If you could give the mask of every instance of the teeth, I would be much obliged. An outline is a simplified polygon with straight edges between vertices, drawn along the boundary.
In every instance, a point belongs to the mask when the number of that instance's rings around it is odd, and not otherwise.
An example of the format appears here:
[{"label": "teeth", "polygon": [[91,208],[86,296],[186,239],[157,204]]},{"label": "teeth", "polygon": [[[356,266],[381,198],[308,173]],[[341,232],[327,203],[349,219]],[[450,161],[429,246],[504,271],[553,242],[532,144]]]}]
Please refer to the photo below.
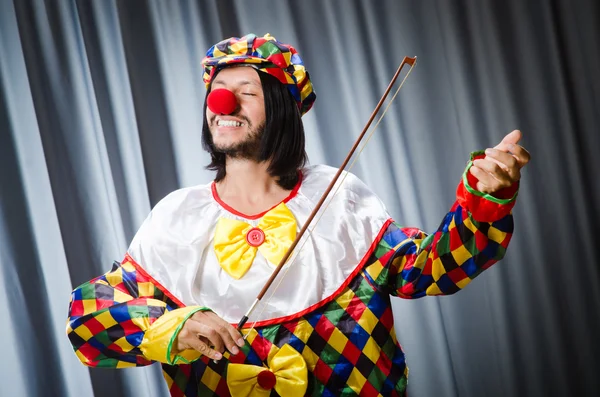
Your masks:
[{"label": "teeth", "polygon": [[218,120],[217,124],[218,126],[235,127],[239,127],[243,125],[241,122],[239,122],[231,120]]}]

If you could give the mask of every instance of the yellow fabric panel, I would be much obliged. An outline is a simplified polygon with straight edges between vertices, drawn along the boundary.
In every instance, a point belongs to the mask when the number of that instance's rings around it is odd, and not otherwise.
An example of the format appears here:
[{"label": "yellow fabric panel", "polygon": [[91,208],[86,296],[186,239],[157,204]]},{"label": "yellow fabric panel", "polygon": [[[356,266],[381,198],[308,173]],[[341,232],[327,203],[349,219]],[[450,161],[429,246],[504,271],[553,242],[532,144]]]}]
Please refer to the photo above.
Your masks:
[{"label": "yellow fabric panel", "polygon": [[150,282],[139,282],[138,285],[138,293],[140,297],[152,297],[154,296],[155,286]]},{"label": "yellow fabric panel", "polygon": [[358,323],[364,330],[370,334],[378,323],[379,321],[377,317],[373,314],[371,310],[367,307],[364,311],[360,318],[359,317]]},{"label": "yellow fabric panel", "polygon": [[283,52],[281,54],[285,60],[286,64],[290,64],[291,62],[292,53],[290,52]]},{"label": "yellow fabric panel", "polygon": [[131,317],[131,322],[137,326],[142,330],[147,330],[150,326],[150,322],[148,317]]},{"label": "yellow fabric panel", "polygon": [[[423,269],[424,268],[429,257],[430,252],[422,247],[420,245],[422,241],[422,240],[418,239],[420,240],[415,240],[415,244],[417,245],[417,249],[421,249],[421,250],[417,256],[416,261],[415,259],[414,267],[421,269]],[[406,260],[406,256],[402,256],[403,260],[401,269],[404,269],[405,262]]]},{"label": "yellow fabric panel", "polygon": [[272,360],[275,355],[277,354],[280,349],[274,344],[272,344],[270,348],[270,350],[267,356],[267,360],[268,362]]},{"label": "yellow fabric panel", "polygon": [[133,297],[127,293],[125,293],[117,289],[114,289],[114,298],[115,302],[123,303],[128,301],[133,300]]},{"label": "yellow fabric panel", "polygon": [[172,378],[164,371],[162,371],[164,379],[165,379],[167,385],[167,389],[171,389],[171,387],[173,383],[173,378]]},{"label": "yellow fabric panel", "polygon": [[108,286],[110,286],[105,280],[101,279],[97,279],[94,283],[95,284],[100,284]]},{"label": "yellow fabric panel", "polygon": [[426,295],[431,295],[429,296],[437,295],[441,295],[442,293],[437,284],[433,283],[426,289]]},{"label": "yellow fabric panel", "polygon": [[465,277],[465,278],[457,282],[456,284],[458,288],[462,289],[471,282],[471,279],[469,277]]},{"label": "yellow fabric panel", "polygon": [[84,311],[84,315],[95,312],[97,309],[96,300],[94,299],[86,299],[82,300]]},{"label": "yellow fabric panel", "polygon": [[478,230],[476,226],[474,225],[469,217],[467,217],[463,219],[463,225],[467,227],[469,230],[475,234]]},{"label": "yellow fabric panel", "polygon": [[240,41],[230,46],[231,50],[232,51],[237,54],[238,53],[245,53],[248,46],[248,42],[244,40],[245,41]]},{"label": "yellow fabric panel", "polygon": [[355,295],[353,291],[350,289],[346,289],[345,292],[335,299],[336,303],[343,309],[346,310],[351,300]]},{"label": "yellow fabric panel", "polygon": [[297,325],[294,331],[294,335],[297,337],[305,343],[306,343],[309,338],[314,330],[313,328],[308,321],[304,320],[301,320]]},{"label": "yellow fabric panel", "polygon": [[452,217],[450,222],[448,226],[448,230],[451,230],[455,228],[456,226],[455,220],[454,217]]},{"label": "yellow fabric panel", "polygon": [[125,337],[123,337],[114,342],[114,343],[123,349],[124,352],[128,352],[132,350],[134,347],[129,343]]},{"label": "yellow fabric panel", "polygon": [[126,261],[121,264],[121,268],[127,272],[133,272],[137,270],[135,266],[130,262],[128,261]]},{"label": "yellow fabric panel", "polygon": [[136,365],[137,364],[124,361],[119,360],[117,363],[116,368],[123,368],[136,367]]},{"label": "yellow fabric panel", "polygon": [[319,359],[319,356],[314,353],[311,348],[307,345],[306,344],[302,352],[303,357],[307,363],[307,367],[310,371],[314,371],[314,369]]},{"label": "yellow fabric panel", "polygon": [[252,344],[254,340],[257,335],[257,331],[255,329],[249,330],[251,329],[244,329],[243,328],[242,333],[247,343],[250,345]]},{"label": "yellow fabric panel", "polygon": [[221,51],[215,46],[214,51],[214,57],[219,57],[227,55],[227,54]]},{"label": "yellow fabric panel", "polygon": [[445,275],[445,269],[439,257],[434,260],[433,259],[432,270],[432,276],[435,281],[439,280],[444,273]]},{"label": "yellow fabric panel", "polygon": [[75,350],[75,353],[78,358],[80,361],[81,362],[85,364],[88,363],[88,358],[84,355],[78,350]]},{"label": "yellow fabric panel", "polygon": [[506,237],[507,233],[503,232],[492,226],[488,229],[488,233],[487,234],[490,239],[498,243],[499,244],[503,242]]},{"label": "yellow fabric panel", "polygon": [[462,265],[467,260],[472,257],[472,254],[466,249],[464,245],[460,245],[460,246],[451,252],[458,266]]},{"label": "yellow fabric panel", "polygon": [[360,393],[363,387],[367,380],[360,372],[355,366],[352,371],[346,383],[352,390],[358,394]]},{"label": "yellow fabric panel", "polygon": [[348,338],[338,329],[334,328],[332,333],[328,340],[328,344],[334,348],[337,352],[342,353],[345,347],[348,342]]},{"label": "yellow fabric panel", "polygon": [[214,391],[216,388],[221,378],[221,375],[217,373],[209,367],[207,366],[201,379],[201,382],[205,385],[210,389]]},{"label": "yellow fabric panel", "polygon": [[362,351],[374,364],[378,361],[380,354],[380,348],[372,337],[369,337],[369,338]]},{"label": "yellow fabric panel", "polygon": [[187,364],[192,362],[198,359],[203,355],[197,351],[190,349],[182,351],[176,354],[171,353],[172,361],[175,364],[179,364],[183,363]]},{"label": "yellow fabric panel", "polygon": [[366,266],[366,271],[373,280],[377,280],[380,274],[383,269],[383,266],[379,260],[377,260],[377,261],[367,267]]},{"label": "yellow fabric panel", "polygon": [[[105,274],[104,276],[109,285],[114,286],[120,284],[123,280],[122,275],[122,271],[120,268],[115,271],[111,271],[111,272]],[[96,280],[101,282],[104,280]]]},{"label": "yellow fabric panel", "polygon": [[83,324],[74,329],[74,332],[84,340],[87,341],[94,337],[93,336],[92,332]]},{"label": "yellow fabric panel", "polygon": [[105,311],[95,316],[95,319],[99,321],[103,326],[106,329],[118,324],[118,323],[112,316],[108,310]]}]

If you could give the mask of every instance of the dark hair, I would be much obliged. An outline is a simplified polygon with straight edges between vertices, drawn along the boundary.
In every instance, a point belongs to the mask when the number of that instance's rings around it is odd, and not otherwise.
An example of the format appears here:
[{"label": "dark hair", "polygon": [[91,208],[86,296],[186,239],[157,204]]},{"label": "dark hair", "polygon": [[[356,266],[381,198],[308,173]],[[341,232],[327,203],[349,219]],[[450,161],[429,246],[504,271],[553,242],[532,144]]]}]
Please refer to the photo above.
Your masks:
[{"label": "dark hair", "polygon": [[[266,119],[260,143],[258,161],[270,161],[270,165],[267,171],[271,176],[276,177],[278,185],[285,189],[290,190],[297,184],[299,177],[298,171],[307,163],[307,155],[305,149],[305,139],[303,125],[300,112],[296,102],[286,87],[274,77],[264,72],[256,71],[259,76],[263,91]],[[226,155],[216,151],[213,143],[206,116],[206,97],[203,111],[202,146],[211,156],[211,163],[205,168],[216,171],[215,181],[220,182],[226,175]],[[210,92],[210,86],[208,87],[207,96]]]}]

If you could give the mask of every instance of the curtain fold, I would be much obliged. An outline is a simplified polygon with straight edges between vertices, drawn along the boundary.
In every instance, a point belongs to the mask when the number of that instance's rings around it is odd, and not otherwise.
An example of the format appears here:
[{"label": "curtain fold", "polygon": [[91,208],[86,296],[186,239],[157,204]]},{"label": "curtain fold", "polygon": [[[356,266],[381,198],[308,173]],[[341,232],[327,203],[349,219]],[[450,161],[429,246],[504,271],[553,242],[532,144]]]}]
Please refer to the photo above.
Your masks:
[{"label": "curtain fold", "polygon": [[593,0],[532,2],[519,1],[365,0],[244,1],[76,0],[0,0],[0,311],[5,358],[0,364],[0,380],[16,396],[168,396],[159,367],[113,370],[86,369],[78,362],[64,333],[70,289],[110,269],[112,261],[121,259],[131,238],[154,204],[174,189],[210,181],[212,174],[203,168],[210,160],[201,147],[202,108],[205,93],[200,62],[207,48],[227,36],[268,33],[297,47],[310,73],[319,99],[304,119],[310,162],[338,166],[371,112],[403,56],[418,56],[418,64],[353,171],[374,189],[400,224],[434,230],[454,199],[454,192],[470,151],[495,145],[514,127],[524,131],[523,144],[533,155],[524,173],[515,214],[515,234],[505,259],[456,296],[393,302],[398,336],[408,358],[410,396],[594,396],[600,393],[600,342],[600,286],[597,226],[600,221],[600,185],[598,181],[600,138],[600,5]]}]

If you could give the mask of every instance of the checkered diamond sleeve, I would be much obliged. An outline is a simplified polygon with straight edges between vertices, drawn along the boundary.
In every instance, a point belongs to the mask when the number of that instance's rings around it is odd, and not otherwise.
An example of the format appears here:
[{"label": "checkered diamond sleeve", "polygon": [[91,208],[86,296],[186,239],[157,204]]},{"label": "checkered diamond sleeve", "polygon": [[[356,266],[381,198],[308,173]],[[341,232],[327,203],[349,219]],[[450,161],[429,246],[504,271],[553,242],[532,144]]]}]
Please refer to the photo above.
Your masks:
[{"label": "checkered diamond sleeve", "polygon": [[404,298],[417,298],[427,295],[445,295],[452,294],[463,288],[478,275],[503,257],[512,235],[513,227],[512,209],[516,195],[517,186],[511,187],[511,198],[505,199],[493,198],[475,191],[469,185],[474,182],[465,176],[459,185],[457,192],[457,201],[445,217],[435,233],[429,235],[419,229],[403,227],[396,223],[390,223],[376,248],[374,259],[364,268],[373,285]]},{"label": "checkered diamond sleeve", "polygon": [[145,332],[155,320],[169,310],[178,307],[152,281],[148,275],[135,265],[126,257],[122,263],[115,262],[111,271],[80,286],[72,292],[67,327],[67,334],[80,361],[86,365],[93,367],[106,367],[115,368],[150,365],[152,361],[144,357],[140,349]]}]

